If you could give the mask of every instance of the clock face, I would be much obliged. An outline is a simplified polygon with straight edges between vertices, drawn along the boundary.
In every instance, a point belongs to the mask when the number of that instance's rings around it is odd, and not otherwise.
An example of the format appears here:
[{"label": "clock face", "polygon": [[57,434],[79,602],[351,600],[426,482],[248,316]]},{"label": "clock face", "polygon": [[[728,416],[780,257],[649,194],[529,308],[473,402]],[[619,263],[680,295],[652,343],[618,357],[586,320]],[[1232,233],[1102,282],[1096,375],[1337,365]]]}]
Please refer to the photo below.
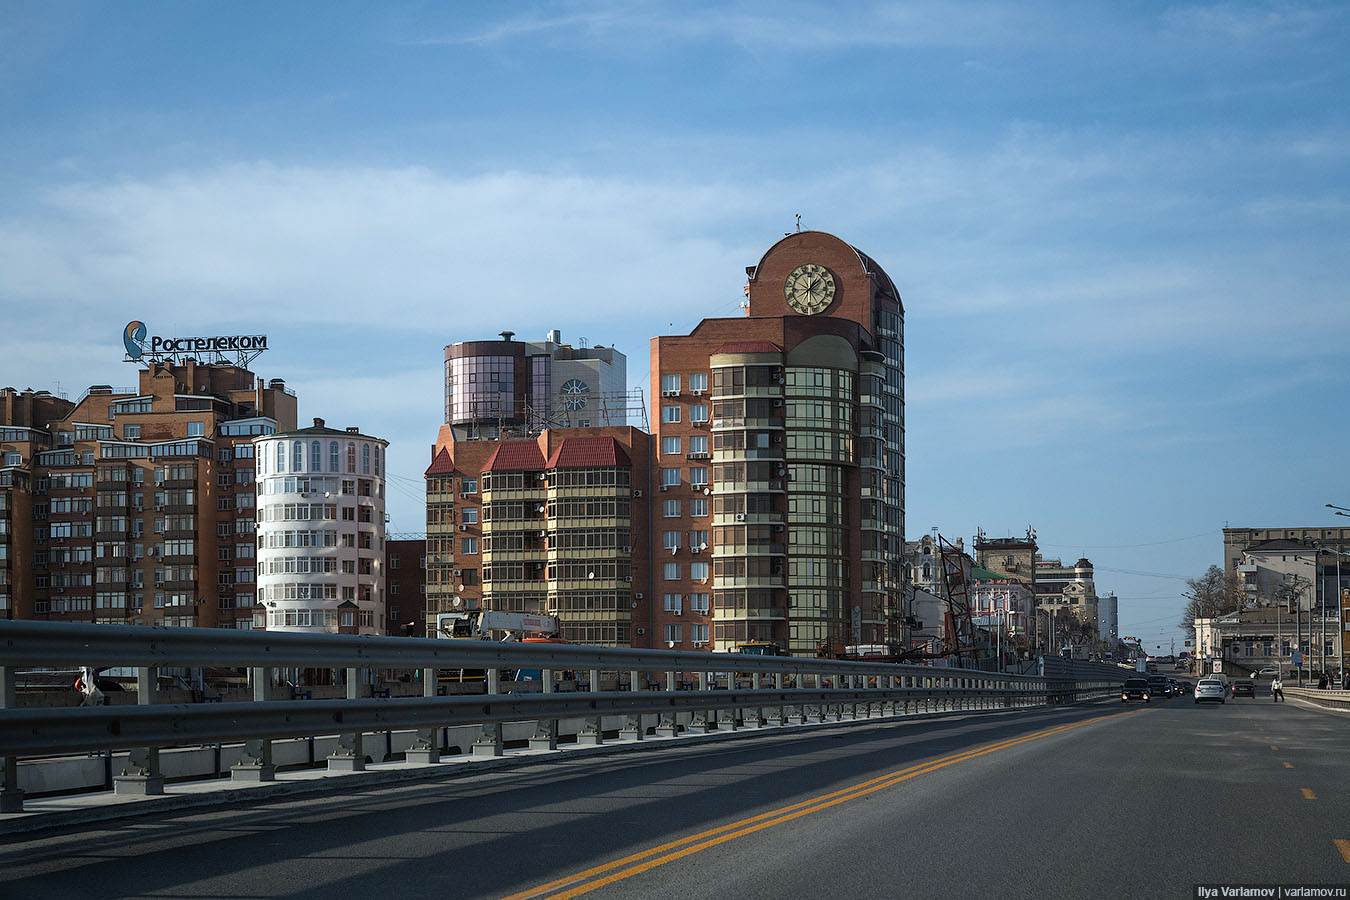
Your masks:
[{"label": "clock face", "polygon": [[784,291],[787,304],[795,311],[804,315],[813,315],[824,311],[833,301],[835,294],[835,284],[832,274],[825,267],[814,264],[805,264],[793,270],[786,280]]},{"label": "clock face", "polygon": [[567,380],[561,387],[561,391],[566,409],[571,410],[580,410],[585,408],[587,403],[586,396],[589,392],[588,384],[576,378]]}]

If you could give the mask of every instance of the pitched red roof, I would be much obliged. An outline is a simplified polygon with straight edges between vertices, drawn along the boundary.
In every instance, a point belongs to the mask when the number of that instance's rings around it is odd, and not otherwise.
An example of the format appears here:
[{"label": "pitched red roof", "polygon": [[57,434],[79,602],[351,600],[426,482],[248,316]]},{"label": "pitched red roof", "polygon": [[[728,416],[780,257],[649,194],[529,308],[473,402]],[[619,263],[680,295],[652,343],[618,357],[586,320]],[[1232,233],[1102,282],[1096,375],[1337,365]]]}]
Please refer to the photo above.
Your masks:
[{"label": "pitched red roof", "polygon": [[604,437],[572,437],[565,439],[559,444],[546,464],[546,468],[586,468],[609,467],[631,467],[631,459],[623,447],[614,438]]},{"label": "pitched red roof", "polygon": [[423,474],[428,476],[432,475],[449,474],[454,471],[454,464],[447,450],[443,447],[435,457],[432,463]]},{"label": "pitched red roof", "polygon": [[742,341],[738,342],[729,342],[718,347],[711,355],[755,353],[782,353],[782,348],[770,341]]},{"label": "pitched red roof", "polygon": [[518,441],[506,441],[499,443],[483,468],[484,472],[499,471],[526,471],[541,470],[545,468],[544,458],[536,441],[520,440]]}]

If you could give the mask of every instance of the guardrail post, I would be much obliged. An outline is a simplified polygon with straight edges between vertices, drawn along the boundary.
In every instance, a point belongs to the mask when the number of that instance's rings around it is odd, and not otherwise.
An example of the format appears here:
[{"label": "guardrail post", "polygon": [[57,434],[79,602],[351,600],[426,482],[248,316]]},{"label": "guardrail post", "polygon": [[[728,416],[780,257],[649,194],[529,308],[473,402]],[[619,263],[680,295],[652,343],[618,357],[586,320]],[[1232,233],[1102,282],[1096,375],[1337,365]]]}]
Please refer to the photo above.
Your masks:
[{"label": "guardrail post", "polygon": [[[635,713],[627,716],[626,725],[620,730],[620,738],[625,740],[640,741],[644,739],[645,735],[641,713]],[[640,691],[641,672],[632,669],[629,673],[631,691]]]},{"label": "guardrail post", "polygon": [[[411,744],[405,753],[405,760],[409,763],[427,764],[428,765],[438,763],[440,759],[440,750],[437,738],[437,729],[434,725],[418,729]],[[423,697],[435,697],[437,689],[437,668],[425,668],[421,670],[423,686]]]},{"label": "guardrail post", "polygon": [[[746,728],[760,728],[765,726],[763,707],[747,707],[744,712],[743,723]],[[752,673],[751,689],[757,695],[761,689],[761,673],[757,671]]]},{"label": "guardrail post", "polygon": [[[714,714],[715,729],[719,731],[733,732],[737,730],[737,719],[739,710],[734,707],[728,708],[719,708]],[[727,689],[729,695],[737,691],[737,673],[730,670],[727,674]]]},{"label": "guardrail post", "polygon": [[[658,722],[654,732],[658,736],[672,738],[678,736],[678,730],[675,711],[659,713]],[[673,671],[666,671],[666,692],[673,692],[677,690],[677,673]]]},{"label": "guardrail post", "polygon": [[[0,813],[15,813],[23,811],[23,791],[18,787],[17,765],[18,757],[6,756],[0,759]],[[16,671],[13,667],[0,666],[0,710],[17,707]]]},{"label": "guardrail post", "polygon": [[[557,750],[557,742],[558,721],[551,719],[537,720],[535,733],[529,740],[529,748],[533,750]],[[541,693],[548,694],[554,692],[554,670],[545,668],[541,670]]]},{"label": "guardrail post", "polygon": [[[268,739],[252,739],[245,742],[239,762],[231,768],[231,777],[233,781],[246,782],[269,782],[275,780],[276,771],[272,755],[272,741]],[[252,702],[264,702],[268,700],[274,669],[254,667],[249,670],[252,683]]]},{"label": "guardrail post", "polygon": [[[131,749],[121,775],[114,777],[114,793],[128,795],[163,795],[164,778],[160,769],[159,749],[155,747]],[[141,667],[137,669],[137,705],[154,705],[157,690],[158,668]]]},{"label": "guardrail post", "polygon": [[[482,724],[480,735],[473,744],[471,749],[473,757],[499,757],[503,755],[502,723],[498,722]],[[486,670],[486,688],[489,701],[501,693],[500,684],[500,669],[492,668]]]},{"label": "guardrail post", "polygon": [[[788,725],[802,725],[806,721],[804,704],[790,704],[785,707],[785,715]],[[799,671],[794,674],[794,690],[805,691],[805,675]]]},{"label": "guardrail post", "polygon": [[[760,725],[771,727],[779,727],[784,724],[785,716],[785,707],[781,704],[767,707],[763,713],[764,717]],[[773,672],[772,677],[772,688],[777,693],[781,693],[783,677],[781,672]]]},{"label": "guardrail post", "polygon": [[[327,760],[329,771],[344,772],[365,771],[365,757],[362,731],[343,732],[338,735],[338,742],[333,754]],[[348,667],[345,671],[346,689],[346,699],[351,700],[360,699],[359,695],[365,669]]]},{"label": "guardrail post", "polygon": [[[710,730],[709,723],[709,710],[704,707],[698,707],[692,712],[690,724],[688,728],[689,732],[698,734],[706,733]],[[700,693],[707,692],[709,687],[709,677],[707,671],[700,671],[697,675],[697,688]]]},{"label": "guardrail post", "polygon": [[[603,744],[603,724],[601,715],[587,717],[581,730],[577,736],[577,745],[598,745]],[[600,690],[600,671],[592,668],[589,672],[589,692],[597,694]]]}]

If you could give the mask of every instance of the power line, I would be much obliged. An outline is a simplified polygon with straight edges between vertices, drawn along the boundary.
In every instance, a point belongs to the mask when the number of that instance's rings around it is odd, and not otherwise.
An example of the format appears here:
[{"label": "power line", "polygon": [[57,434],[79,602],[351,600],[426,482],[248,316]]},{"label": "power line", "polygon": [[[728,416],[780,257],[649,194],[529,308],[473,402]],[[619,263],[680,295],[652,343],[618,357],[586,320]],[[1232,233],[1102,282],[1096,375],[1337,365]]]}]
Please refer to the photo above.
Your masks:
[{"label": "power line", "polygon": [[1071,549],[1077,548],[1082,549],[1128,549],[1149,547],[1175,543],[1199,538],[1212,536],[1211,530],[1199,534],[1152,542],[1124,545],[1085,545],[1081,544],[1069,545],[1064,545],[1049,543],[1040,545],[1048,548]]}]

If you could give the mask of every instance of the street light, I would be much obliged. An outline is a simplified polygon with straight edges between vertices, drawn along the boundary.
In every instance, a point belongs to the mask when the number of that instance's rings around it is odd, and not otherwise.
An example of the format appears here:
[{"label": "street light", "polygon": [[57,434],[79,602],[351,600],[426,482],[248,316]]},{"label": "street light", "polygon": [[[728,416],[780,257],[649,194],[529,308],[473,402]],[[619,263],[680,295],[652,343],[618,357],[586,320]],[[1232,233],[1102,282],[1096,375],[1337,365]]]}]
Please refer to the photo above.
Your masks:
[{"label": "street light", "polygon": [[1332,513],[1335,515],[1350,517],[1350,508],[1338,506],[1330,503],[1326,503],[1325,507],[1339,511]]}]

